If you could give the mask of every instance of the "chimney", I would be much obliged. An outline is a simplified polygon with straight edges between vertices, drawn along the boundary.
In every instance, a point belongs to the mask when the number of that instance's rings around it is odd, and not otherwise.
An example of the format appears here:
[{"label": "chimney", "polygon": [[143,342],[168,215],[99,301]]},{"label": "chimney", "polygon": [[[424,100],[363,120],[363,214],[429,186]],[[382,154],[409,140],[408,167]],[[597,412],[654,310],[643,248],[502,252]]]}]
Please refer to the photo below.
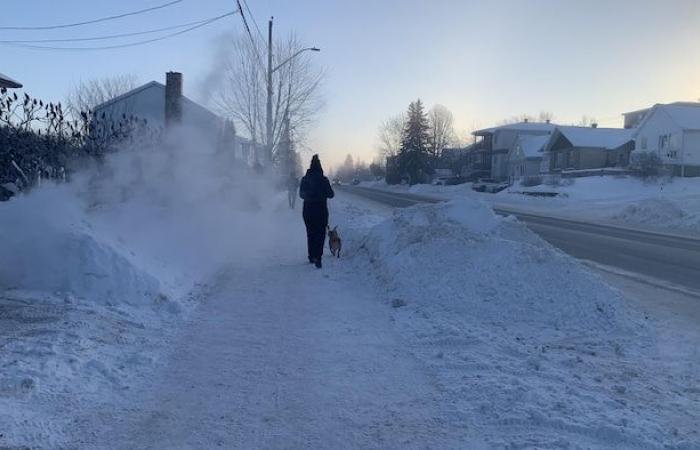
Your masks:
[{"label": "chimney", "polygon": [[594,128],[598,128],[598,123],[595,123],[595,122],[591,124],[591,127]]},{"label": "chimney", "polygon": [[165,123],[166,127],[181,122],[182,118],[182,74],[178,72],[166,72],[166,79],[165,104]]}]

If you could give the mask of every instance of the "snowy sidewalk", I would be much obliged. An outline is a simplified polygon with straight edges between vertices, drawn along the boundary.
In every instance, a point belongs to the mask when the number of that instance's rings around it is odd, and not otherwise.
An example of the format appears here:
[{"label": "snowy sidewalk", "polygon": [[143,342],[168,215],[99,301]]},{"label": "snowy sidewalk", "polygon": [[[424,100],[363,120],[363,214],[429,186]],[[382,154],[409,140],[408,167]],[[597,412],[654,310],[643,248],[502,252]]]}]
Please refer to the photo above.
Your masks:
[{"label": "snowy sidewalk", "polygon": [[457,446],[459,442],[446,440],[445,431],[449,426],[441,415],[437,389],[420,365],[402,346],[390,323],[390,313],[357,278],[344,271],[343,261],[327,260],[325,270],[318,271],[303,262],[303,244],[279,250],[284,254],[255,269],[232,268],[220,281],[183,334],[164,370],[155,376],[142,405],[133,410],[116,411],[102,417],[104,432],[80,445],[104,448],[369,448],[443,447]]}]

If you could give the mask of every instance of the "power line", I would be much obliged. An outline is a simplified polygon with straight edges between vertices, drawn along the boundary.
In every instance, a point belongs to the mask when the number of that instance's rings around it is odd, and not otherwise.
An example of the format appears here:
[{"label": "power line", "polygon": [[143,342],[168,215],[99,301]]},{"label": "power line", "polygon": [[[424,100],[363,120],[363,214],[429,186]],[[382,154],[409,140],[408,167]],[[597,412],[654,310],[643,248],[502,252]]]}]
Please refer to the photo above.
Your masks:
[{"label": "power line", "polygon": [[54,39],[19,40],[0,40],[0,43],[7,44],[20,44],[43,43],[77,42],[88,41],[106,40],[113,39],[158,33],[205,23],[208,19],[207,19],[197,21],[176,25],[155,29],[142,31],[108,35],[94,37],[76,38]]},{"label": "power line", "polygon": [[66,24],[43,26],[0,26],[0,30],[48,30],[69,28],[92,24],[113,20],[146,13],[166,8],[182,2],[184,0],[174,0],[167,3],[157,6],[135,11],[120,14],[81,22]]},{"label": "power line", "polygon": [[251,32],[241,4],[240,0],[237,0],[237,3],[239,11],[240,12],[243,23],[248,35],[250,38],[251,42],[256,50],[256,54],[257,52],[257,46],[255,42]]},{"label": "power line", "polygon": [[245,5],[247,11],[250,16],[254,26],[263,43],[267,42],[259,27],[258,26],[257,22],[248,5],[246,0],[243,0],[243,4]]},{"label": "power line", "polygon": [[259,52],[258,46],[252,34],[243,10],[240,0],[237,0],[238,10],[240,12],[242,20],[248,36],[249,36],[253,50],[256,56],[256,60],[264,72],[265,68],[262,58]]},{"label": "power line", "polygon": [[180,31],[156,38],[117,45],[93,47],[61,47],[34,45],[30,44],[12,43],[7,43],[0,41],[0,44],[32,49],[66,51],[85,51],[104,50],[124,48],[138,46],[167,39],[178,36],[203,27],[220,20],[238,13],[240,11],[233,11],[207,20]]}]

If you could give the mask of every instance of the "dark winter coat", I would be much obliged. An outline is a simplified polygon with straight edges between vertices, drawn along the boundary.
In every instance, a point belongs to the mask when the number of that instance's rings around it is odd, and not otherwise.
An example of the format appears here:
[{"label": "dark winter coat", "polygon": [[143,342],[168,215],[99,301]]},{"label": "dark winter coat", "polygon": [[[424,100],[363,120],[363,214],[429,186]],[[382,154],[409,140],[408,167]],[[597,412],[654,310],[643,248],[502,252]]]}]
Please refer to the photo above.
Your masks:
[{"label": "dark winter coat", "polygon": [[308,170],[306,174],[302,179],[300,185],[299,194],[305,203],[322,203],[325,207],[326,200],[334,197],[334,192],[327,177],[324,176],[322,171],[316,171]]}]

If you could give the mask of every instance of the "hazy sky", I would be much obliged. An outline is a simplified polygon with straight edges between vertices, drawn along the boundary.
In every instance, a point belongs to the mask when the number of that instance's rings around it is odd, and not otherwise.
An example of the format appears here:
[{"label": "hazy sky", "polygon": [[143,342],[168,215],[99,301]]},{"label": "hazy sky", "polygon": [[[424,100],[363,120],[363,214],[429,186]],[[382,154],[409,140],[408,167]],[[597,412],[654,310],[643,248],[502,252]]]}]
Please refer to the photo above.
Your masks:
[{"label": "hazy sky", "polygon": [[[376,153],[377,126],[384,118],[405,110],[409,102],[420,97],[428,107],[439,102],[453,111],[459,132],[492,125],[499,120],[524,113],[552,112],[559,123],[576,123],[583,115],[594,116],[602,126],[621,126],[620,113],[660,102],[700,98],[700,0],[599,0],[533,0],[529,1],[387,0],[247,0],[263,32],[270,14],[275,16],[275,32],[281,34],[294,30],[309,44],[323,49],[312,57],[329,73],[324,88],[326,106],[310,139],[310,146],[329,162],[341,161],[348,152],[370,160]],[[46,99],[62,99],[77,80],[133,72],[142,81],[163,80],[166,70],[181,70],[185,75],[185,94],[195,99],[200,95],[214,56],[216,38],[226,31],[243,31],[241,19],[236,15],[209,27],[169,40],[135,48],[95,52],[48,52],[4,46],[0,71],[23,82],[27,91]],[[161,4],[166,0],[32,0],[4,0],[0,26],[42,25],[83,20]],[[134,18],[55,32],[0,31],[1,39],[88,36],[156,28],[211,17],[235,8],[235,0],[186,0],[177,6]]]}]

